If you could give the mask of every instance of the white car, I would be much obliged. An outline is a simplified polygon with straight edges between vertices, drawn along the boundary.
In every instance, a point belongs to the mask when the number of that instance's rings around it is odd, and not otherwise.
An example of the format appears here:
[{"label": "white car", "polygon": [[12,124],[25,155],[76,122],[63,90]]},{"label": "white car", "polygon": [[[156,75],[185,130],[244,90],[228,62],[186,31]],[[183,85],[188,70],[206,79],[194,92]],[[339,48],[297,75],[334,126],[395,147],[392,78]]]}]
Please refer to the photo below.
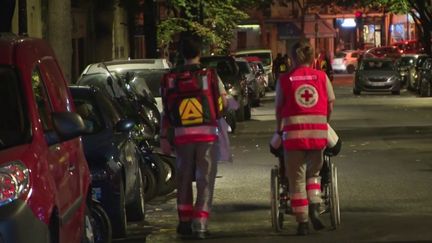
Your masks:
[{"label": "white car", "polygon": [[[148,86],[157,103],[157,105],[159,112],[162,112],[162,104],[160,92],[160,81],[162,77],[165,73],[169,71],[172,66],[170,62],[166,59],[162,58],[158,58],[154,59],[140,59],[120,60],[116,60],[104,63],[110,72],[115,72],[118,74],[123,75],[128,72],[133,72],[139,77],[133,85],[140,90],[147,88],[144,86]],[[140,82],[144,80],[144,83]]]},{"label": "white car", "polygon": [[356,70],[357,66],[358,59],[362,53],[361,51],[353,50],[346,50],[348,51],[343,51],[336,53],[333,59],[332,63],[332,67],[334,72],[341,72],[352,73]]}]

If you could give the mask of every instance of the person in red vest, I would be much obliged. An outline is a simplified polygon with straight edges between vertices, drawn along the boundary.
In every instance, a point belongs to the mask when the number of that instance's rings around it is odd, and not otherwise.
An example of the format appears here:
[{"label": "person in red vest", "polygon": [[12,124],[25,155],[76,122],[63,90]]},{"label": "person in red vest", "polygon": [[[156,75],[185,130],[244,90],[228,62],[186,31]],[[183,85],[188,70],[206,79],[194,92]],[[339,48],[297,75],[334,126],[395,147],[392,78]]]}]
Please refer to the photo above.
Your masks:
[{"label": "person in red vest", "polygon": [[328,123],[335,98],[334,92],[330,81],[325,72],[313,69],[310,66],[314,60],[314,51],[308,40],[301,40],[293,46],[291,55],[294,67],[290,72],[281,76],[276,91],[276,132],[281,133],[284,150],[285,173],[289,181],[289,187],[291,207],[298,223],[297,235],[307,235],[309,231],[308,221],[309,217],[315,230],[322,230],[324,226],[319,218],[319,211],[321,200],[320,178],[319,173],[323,164],[323,151],[327,144]]},{"label": "person in red vest", "polygon": [[[160,136],[162,153],[171,154],[171,143],[174,147],[176,155],[177,179],[177,207],[179,222],[176,232],[182,237],[192,237],[200,239],[208,238],[208,221],[211,209],[217,166],[216,162],[217,158],[218,120],[221,116],[222,111],[227,102],[224,94],[223,83],[221,88],[219,79],[215,70],[210,68],[204,68],[200,63],[200,45],[198,40],[191,38],[183,40],[180,51],[185,59],[184,64],[176,67],[163,77],[161,83],[161,93],[163,105],[162,126]],[[193,194],[192,183],[195,177],[197,197],[193,205]],[[172,141],[167,140],[172,134],[168,131],[173,131]]]},{"label": "person in red vest", "polygon": [[313,68],[319,70],[324,71],[327,75],[329,77],[330,81],[333,81],[334,77],[333,75],[334,73],[332,68],[331,61],[329,55],[327,55],[325,51],[322,50],[317,52],[316,57],[313,63]]}]

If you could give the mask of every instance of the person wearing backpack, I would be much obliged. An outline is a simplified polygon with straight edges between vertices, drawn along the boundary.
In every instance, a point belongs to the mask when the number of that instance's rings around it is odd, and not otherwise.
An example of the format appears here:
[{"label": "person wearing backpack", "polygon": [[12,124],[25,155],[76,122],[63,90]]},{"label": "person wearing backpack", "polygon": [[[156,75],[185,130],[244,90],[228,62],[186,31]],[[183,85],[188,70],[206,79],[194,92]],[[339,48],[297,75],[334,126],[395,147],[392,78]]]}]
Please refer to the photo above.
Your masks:
[{"label": "person wearing backpack", "polygon": [[[176,233],[181,237],[193,237],[199,239],[204,239],[208,237],[208,221],[211,210],[215,180],[217,169],[217,159],[218,119],[222,117],[222,111],[227,102],[221,91],[217,74],[213,68],[204,68],[200,63],[200,44],[198,40],[193,38],[183,39],[180,50],[185,60],[184,64],[174,68],[161,79],[161,91],[163,106],[161,136],[161,148],[163,153],[171,154],[171,145],[173,145],[176,155],[176,163],[178,172],[177,181],[177,208],[179,220]],[[194,205],[192,184],[194,177],[196,181],[196,198]],[[170,129],[173,133],[171,144],[168,139]]]}]

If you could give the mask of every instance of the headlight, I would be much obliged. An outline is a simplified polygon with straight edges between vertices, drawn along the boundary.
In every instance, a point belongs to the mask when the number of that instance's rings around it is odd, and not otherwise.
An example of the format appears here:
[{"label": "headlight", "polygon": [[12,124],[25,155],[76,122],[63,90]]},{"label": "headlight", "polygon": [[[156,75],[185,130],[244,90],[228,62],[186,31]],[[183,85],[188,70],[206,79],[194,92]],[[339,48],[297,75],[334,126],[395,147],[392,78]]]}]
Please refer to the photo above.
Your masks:
[{"label": "headlight", "polygon": [[0,166],[0,206],[7,204],[17,199],[29,191],[29,171],[27,167],[20,161],[14,161],[7,164]]}]

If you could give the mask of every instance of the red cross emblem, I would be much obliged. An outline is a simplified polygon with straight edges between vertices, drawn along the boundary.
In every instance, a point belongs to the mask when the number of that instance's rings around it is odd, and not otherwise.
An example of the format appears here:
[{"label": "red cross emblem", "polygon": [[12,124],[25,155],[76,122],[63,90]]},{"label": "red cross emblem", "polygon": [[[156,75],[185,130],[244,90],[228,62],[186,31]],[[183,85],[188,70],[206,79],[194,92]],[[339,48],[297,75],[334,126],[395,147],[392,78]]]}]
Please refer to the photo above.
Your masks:
[{"label": "red cross emblem", "polygon": [[296,102],[299,106],[303,107],[308,108],[315,106],[318,101],[318,93],[315,87],[309,84],[303,84],[305,85],[300,85],[295,91],[295,96]]}]

